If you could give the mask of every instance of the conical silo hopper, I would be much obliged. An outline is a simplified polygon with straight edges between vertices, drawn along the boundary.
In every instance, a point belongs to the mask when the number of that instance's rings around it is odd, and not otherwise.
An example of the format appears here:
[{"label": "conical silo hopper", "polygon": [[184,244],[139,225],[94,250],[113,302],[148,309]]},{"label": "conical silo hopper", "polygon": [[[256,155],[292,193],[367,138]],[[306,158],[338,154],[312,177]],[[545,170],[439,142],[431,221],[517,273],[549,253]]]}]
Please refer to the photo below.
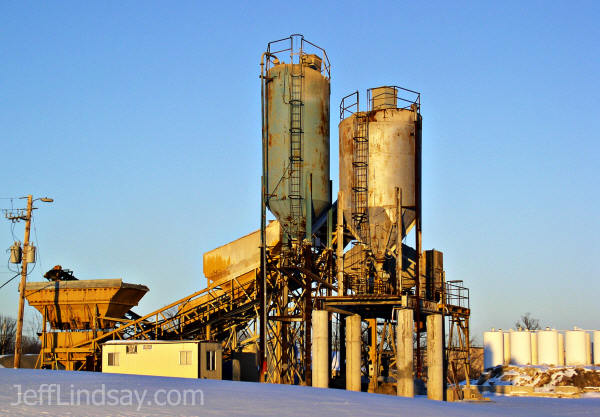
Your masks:
[{"label": "conical silo hopper", "polygon": [[53,329],[62,330],[107,329],[114,327],[117,320],[124,317],[125,313],[138,304],[139,301],[149,289],[143,285],[125,283],[120,279],[102,279],[100,280],[85,280],[42,282],[30,282],[26,284],[25,296],[29,304],[38,310]]},{"label": "conical silo hopper", "polygon": [[[418,93],[396,87],[380,87],[369,90],[367,111],[358,111],[358,92],[356,96],[355,111],[339,123],[339,169],[340,189],[344,194],[343,205],[344,219],[351,232],[372,254],[376,262],[376,268],[380,270],[386,257],[397,243],[397,220],[398,206],[402,206],[402,237],[406,236],[415,223],[415,188],[417,179],[415,174],[416,158],[416,139],[421,133],[421,121]],[[398,91],[414,93],[416,98],[407,100],[398,97]],[[345,110],[343,103],[340,110],[343,118]]]},{"label": "conical silo hopper", "polygon": [[270,43],[263,57],[265,67],[263,78],[263,155],[265,159],[266,205],[281,224],[284,242],[304,239],[306,231],[307,203],[307,189],[311,187],[312,213],[316,218],[331,206],[330,189],[330,85],[329,62],[324,50],[307,41],[301,35],[293,35],[288,38]]}]

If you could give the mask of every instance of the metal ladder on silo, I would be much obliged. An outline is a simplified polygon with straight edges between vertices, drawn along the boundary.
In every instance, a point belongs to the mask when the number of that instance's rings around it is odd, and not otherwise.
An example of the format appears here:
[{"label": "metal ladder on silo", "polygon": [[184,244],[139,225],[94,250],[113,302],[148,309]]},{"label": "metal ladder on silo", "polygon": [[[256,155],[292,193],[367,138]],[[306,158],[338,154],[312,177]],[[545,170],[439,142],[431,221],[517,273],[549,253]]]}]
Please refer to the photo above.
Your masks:
[{"label": "metal ladder on silo", "polygon": [[369,241],[368,197],[368,162],[369,154],[368,131],[368,115],[365,113],[355,113],[353,144],[353,156],[352,163],[353,171],[352,194],[352,215],[353,225],[358,234],[363,244],[368,245]]},{"label": "metal ladder on silo", "polygon": [[303,77],[304,77],[301,52],[298,54],[299,59],[297,64],[292,64],[290,92],[290,153],[289,188],[290,210],[290,217],[288,225],[288,232],[290,236],[290,243],[299,243],[302,238],[302,173],[303,157],[302,153],[303,131],[303,103],[302,99]]},{"label": "metal ladder on silo", "polygon": [[353,244],[361,247],[353,253],[358,265],[353,283],[354,291],[360,294],[369,292],[368,287],[367,271],[365,262],[367,253],[365,252],[369,246],[370,239],[368,211],[368,160],[369,154],[368,131],[368,117],[367,113],[361,113],[357,111],[355,114],[354,127],[352,165],[353,172],[352,185],[352,218],[353,226],[358,235],[360,241]]}]

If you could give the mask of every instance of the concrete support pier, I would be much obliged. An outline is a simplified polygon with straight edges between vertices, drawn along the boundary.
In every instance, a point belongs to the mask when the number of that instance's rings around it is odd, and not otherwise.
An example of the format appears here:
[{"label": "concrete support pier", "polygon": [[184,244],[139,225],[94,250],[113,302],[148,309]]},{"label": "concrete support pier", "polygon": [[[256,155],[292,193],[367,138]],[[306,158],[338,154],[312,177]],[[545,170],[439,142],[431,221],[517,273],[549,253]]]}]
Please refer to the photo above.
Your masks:
[{"label": "concrete support pier", "polygon": [[444,397],[443,369],[444,357],[443,348],[444,342],[443,325],[442,321],[444,317],[440,314],[431,314],[426,318],[427,336],[427,390],[427,395],[429,399],[443,401]]},{"label": "concrete support pier", "polygon": [[396,362],[397,364],[397,395],[405,397],[414,397],[413,362],[413,311],[409,309],[404,309],[397,312],[396,342],[397,350]]},{"label": "concrete support pier", "polygon": [[361,317],[358,315],[347,316],[346,321],[346,389],[350,391],[361,391]]},{"label": "concrete support pier", "polygon": [[312,387],[328,388],[329,378],[330,374],[329,369],[328,327],[328,312],[324,310],[313,310],[312,315]]}]

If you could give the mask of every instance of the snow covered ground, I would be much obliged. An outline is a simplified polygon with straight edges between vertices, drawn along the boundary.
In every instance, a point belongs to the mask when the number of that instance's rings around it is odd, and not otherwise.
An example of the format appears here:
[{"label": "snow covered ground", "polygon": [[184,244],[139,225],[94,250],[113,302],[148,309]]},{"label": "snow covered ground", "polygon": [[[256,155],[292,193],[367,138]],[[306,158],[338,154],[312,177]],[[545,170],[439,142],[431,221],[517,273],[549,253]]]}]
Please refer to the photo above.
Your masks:
[{"label": "snow covered ground", "polygon": [[558,386],[567,386],[576,387],[582,390],[593,387],[597,389],[600,387],[600,367],[592,366],[522,366],[514,366],[499,366],[489,369],[484,372],[476,383],[479,385],[488,386],[506,385],[534,387],[538,392],[543,391],[552,391]]},{"label": "snow covered ground", "polygon": [[425,398],[407,399],[384,395],[350,392],[340,390],[226,381],[220,381],[78,372],[14,369],[0,369],[0,416],[148,416],[310,416],[417,416],[421,417],[490,416],[548,417],[553,416],[600,416],[600,397],[590,397],[575,399],[523,398],[496,396],[489,403],[446,403],[430,401]]}]

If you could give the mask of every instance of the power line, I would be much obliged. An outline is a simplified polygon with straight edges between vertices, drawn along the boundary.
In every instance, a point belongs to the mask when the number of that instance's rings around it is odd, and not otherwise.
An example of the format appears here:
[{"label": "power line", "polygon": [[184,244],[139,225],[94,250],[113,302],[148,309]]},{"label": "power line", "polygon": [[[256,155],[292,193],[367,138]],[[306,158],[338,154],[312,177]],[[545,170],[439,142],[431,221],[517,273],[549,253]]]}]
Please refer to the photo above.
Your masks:
[{"label": "power line", "polygon": [[3,284],[0,287],[0,289],[7,285],[7,284],[20,275],[20,273],[19,273],[15,275]]}]

